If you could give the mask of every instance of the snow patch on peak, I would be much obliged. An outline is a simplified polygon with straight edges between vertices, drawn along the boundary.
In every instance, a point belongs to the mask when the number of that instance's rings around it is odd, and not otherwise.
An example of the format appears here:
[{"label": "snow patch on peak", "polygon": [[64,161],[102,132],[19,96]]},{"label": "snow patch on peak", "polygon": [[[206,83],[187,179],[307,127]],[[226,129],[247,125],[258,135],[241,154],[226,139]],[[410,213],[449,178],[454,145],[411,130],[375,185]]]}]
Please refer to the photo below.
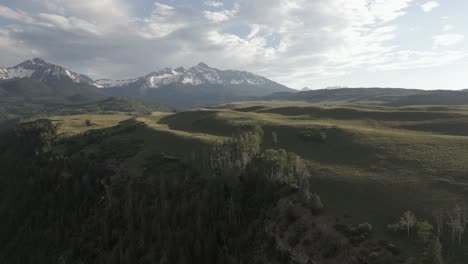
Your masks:
[{"label": "snow patch on peak", "polygon": [[63,67],[49,63],[44,60],[40,58],[35,58],[23,62],[17,65],[3,70],[0,74],[0,79],[28,78],[29,78],[41,81],[66,80],[67,79],[77,83],[92,83],[92,80],[88,77],[84,75],[79,74],[69,70]]},{"label": "snow patch on peak", "polygon": [[127,85],[136,81],[138,79],[121,80],[103,79],[99,79],[94,82],[93,85],[98,88],[120,87],[123,86]]},{"label": "snow patch on peak", "polygon": [[[176,68],[166,68],[159,71],[150,73],[135,80],[141,81],[139,88],[143,92],[147,89],[156,89],[171,84],[175,84],[191,86],[206,85],[237,85],[260,86],[280,86],[280,85],[263,77],[244,71],[222,70],[210,67],[201,61],[199,64],[190,68],[186,69],[182,67]],[[131,82],[122,82],[118,83],[115,81],[106,79],[108,80],[98,80],[93,84],[99,88],[109,88],[122,86]]]},{"label": "snow patch on peak", "polygon": [[16,68],[1,69],[0,72],[0,79],[5,79],[24,78],[30,78],[34,72],[34,70],[26,69],[22,67],[18,67]]},{"label": "snow patch on peak", "polygon": [[159,88],[160,86],[169,84],[175,82],[177,82],[184,73],[184,69],[182,68],[174,69],[170,68],[166,68],[162,70],[161,71],[148,74],[145,78],[147,87],[150,88]]},{"label": "snow patch on peak", "polygon": [[3,68],[0,68],[0,80],[7,79],[8,79],[8,70]]}]

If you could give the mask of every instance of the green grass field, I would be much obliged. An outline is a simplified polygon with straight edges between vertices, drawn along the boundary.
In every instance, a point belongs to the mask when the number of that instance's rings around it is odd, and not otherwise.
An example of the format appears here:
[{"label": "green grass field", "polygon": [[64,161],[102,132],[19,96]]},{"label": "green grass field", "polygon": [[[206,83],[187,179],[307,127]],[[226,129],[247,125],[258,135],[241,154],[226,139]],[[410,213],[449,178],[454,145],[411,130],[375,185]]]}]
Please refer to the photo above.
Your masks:
[{"label": "green grass field", "polygon": [[[412,210],[421,218],[431,219],[431,211],[436,208],[453,206],[456,202],[468,200],[468,132],[461,128],[468,127],[468,108],[461,106],[425,106],[392,108],[380,106],[369,107],[349,105],[329,107],[295,102],[243,102],[213,108],[174,113],[156,112],[150,115],[135,118],[125,115],[87,115],[50,117],[57,123],[60,134],[82,133],[91,129],[101,129],[105,131],[124,130],[126,126],[141,124],[130,132],[112,134],[97,145],[90,145],[86,150],[92,152],[94,148],[108,148],[123,154],[129,148],[137,148],[136,154],[132,154],[125,162],[126,173],[137,174],[145,168],[139,163],[158,151],[186,158],[192,157],[208,144],[229,137],[248,126],[260,124],[265,131],[263,148],[282,148],[296,153],[309,161],[312,167],[312,189],[320,194],[330,214],[341,217],[345,214],[351,215],[356,223],[367,221],[373,224],[377,235],[383,238],[393,238],[386,230],[386,225],[396,221],[403,211]],[[316,134],[321,133],[327,135],[325,140],[302,138],[303,133]],[[272,132],[277,134],[278,141],[273,143]],[[84,125],[87,118],[92,122],[92,126]]]},{"label": "green grass field", "polygon": [[[384,236],[388,235],[385,229],[386,225],[396,220],[404,210],[413,210],[422,218],[430,219],[432,209],[440,207],[450,207],[457,202],[467,200],[468,193],[468,131],[461,129],[468,124],[468,108],[461,106],[436,107],[426,106],[392,108],[379,106],[369,107],[360,105],[354,106],[349,105],[329,107],[293,102],[247,102],[227,105],[216,108],[179,113],[162,118],[160,122],[174,130],[223,136],[229,136],[245,125],[260,124],[265,131],[264,148],[283,148],[296,153],[310,161],[315,168],[313,174],[314,190],[320,193],[330,210],[339,215],[347,212],[355,217],[357,222],[368,221],[375,224],[377,232]],[[302,140],[299,136],[304,130],[314,133],[324,132],[328,138],[323,142]],[[271,135],[274,131],[278,136],[278,144],[273,144]]]},{"label": "green grass field", "polygon": [[[115,126],[120,122],[128,119],[132,117],[124,114],[105,114],[101,115],[95,114],[84,114],[80,115],[60,116],[54,116],[49,118],[57,125],[57,131],[59,136],[79,134],[90,130],[107,128]],[[90,126],[86,125],[86,120],[89,120],[91,122]]]}]

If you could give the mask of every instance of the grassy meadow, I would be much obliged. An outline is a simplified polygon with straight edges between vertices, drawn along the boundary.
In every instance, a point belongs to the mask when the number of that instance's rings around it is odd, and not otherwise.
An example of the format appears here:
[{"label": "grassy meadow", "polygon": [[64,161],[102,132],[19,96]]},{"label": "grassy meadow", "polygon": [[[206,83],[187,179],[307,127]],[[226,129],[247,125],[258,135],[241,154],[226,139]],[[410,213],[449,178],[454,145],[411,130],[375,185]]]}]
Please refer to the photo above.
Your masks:
[{"label": "grassy meadow", "polygon": [[[108,115],[78,115],[49,117],[58,125],[59,135],[69,135],[83,133],[89,130],[102,131],[110,135],[96,144],[91,144],[84,149],[90,152],[99,147],[119,153],[131,152],[124,161],[125,173],[137,174],[144,170],[142,163],[157,152],[161,152],[190,159],[197,158],[198,153],[212,142],[223,140],[252,125],[260,125],[264,131],[263,148],[281,148],[295,153],[310,162],[312,169],[312,190],[320,194],[329,214],[338,218],[353,217],[349,220],[356,223],[369,222],[374,226],[377,236],[399,240],[385,229],[388,224],[395,222],[404,211],[412,209],[420,219],[431,219],[432,209],[449,207],[468,198],[468,129],[468,108],[463,106],[436,106],[395,107],[354,105],[328,106],[297,102],[241,102],[210,108],[175,113],[159,112],[137,117],[122,114]],[[91,127],[85,124],[86,119],[91,121]]]}]

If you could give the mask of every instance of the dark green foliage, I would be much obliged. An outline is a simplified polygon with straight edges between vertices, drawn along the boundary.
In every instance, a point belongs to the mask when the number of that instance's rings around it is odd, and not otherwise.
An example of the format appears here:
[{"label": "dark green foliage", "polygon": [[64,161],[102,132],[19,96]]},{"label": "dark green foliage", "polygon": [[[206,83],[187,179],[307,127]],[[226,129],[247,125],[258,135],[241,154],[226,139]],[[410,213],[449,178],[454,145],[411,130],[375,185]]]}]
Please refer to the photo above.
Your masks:
[{"label": "dark green foliage", "polygon": [[439,238],[434,238],[427,246],[423,254],[421,263],[424,264],[444,264],[444,260],[442,254],[442,245],[440,242]]},{"label": "dark green foliage", "polygon": [[[274,149],[266,149],[261,155],[257,156],[255,160],[248,169],[254,174],[259,175],[263,175],[273,182],[284,183],[297,186],[300,188],[305,185],[306,190],[302,192],[308,192],[308,183],[307,179],[310,175],[308,166],[301,158],[292,152],[288,152],[283,149],[276,150]],[[309,199],[310,194],[305,194],[305,198]]]},{"label": "dark green foliage", "polygon": [[289,205],[286,211],[285,219],[286,219],[288,224],[290,224],[294,222],[299,219],[302,215],[303,212],[302,212],[300,207],[299,206],[295,204],[290,204],[292,205]]},{"label": "dark green foliage", "polygon": [[105,96],[101,91],[93,86],[86,84],[75,83],[71,81],[55,81],[46,83],[24,78],[25,79],[4,80],[0,80],[0,120],[2,119],[41,114],[71,114],[94,113],[131,112],[142,114],[154,111],[169,111],[171,108],[155,103],[145,102],[139,99],[121,97],[121,98]]},{"label": "dark green foliage", "polygon": [[311,195],[309,203],[311,209],[313,213],[319,213],[323,210],[324,206],[319,195],[316,193],[315,193]]},{"label": "dark green foliage", "polygon": [[373,104],[382,104],[395,106],[414,105],[462,105],[468,103],[468,91],[464,90],[460,91],[454,91],[432,90],[432,91],[412,89],[386,88],[344,88],[342,89],[325,89],[304,91],[293,93],[278,93],[263,97],[266,99],[296,101],[305,101],[317,103],[350,103]]},{"label": "dark green foliage", "polygon": [[362,223],[358,225],[356,229],[359,233],[367,236],[371,233],[373,229],[372,225],[366,222],[367,223]]},{"label": "dark green foliage", "polygon": [[276,145],[274,146],[278,145],[278,136],[276,132],[274,131],[273,130],[271,134],[273,145]]},{"label": "dark green foliage", "polygon": [[18,124],[14,132],[18,142],[18,146],[22,146],[18,150],[22,150],[26,152],[25,155],[33,154],[38,155],[43,153],[47,151],[51,146],[56,136],[56,127],[50,120],[46,119],[41,119],[31,122],[26,122]]},{"label": "dark green foliage", "polygon": [[[23,123],[3,154],[16,153],[13,160],[21,160],[22,166],[18,167],[19,162],[12,164],[2,164],[9,159],[2,155],[1,182],[5,188],[0,197],[0,263],[9,263],[70,263],[248,263],[265,241],[263,230],[265,212],[275,204],[287,186],[271,181],[265,176],[251,174],[249,170],[243,171],[241,178],[207,177],[201,175],[189,165],[176,158],[157,153],[144,161],[144,172],[133,176],[120,166],[122,162],[136,154],[139,148],[131,148],[129,144],[138,146],[133,142],[111,142],[92,152],[83,151],[88,144],[96,144],[109,134],[97,132],[69,139],[77,143],[62,156],[46,151],[53,137],[53,125],[40,119],[37,123]],[[25,144],[34,155],[27,157],[15,151],[27,135],[37,135],[37,144]]]},{"label": "dark green foliage", "polygon": [[433,232],[433,226],[427,221],[416,222],[417,235],[420,240],[425,243],[434,235]]},{"label": "dark green foliage", "polygon": [[326,132],[320,131],[303,131],[298,134],[298,137],[304,141],[323,142],[328,139]]}]

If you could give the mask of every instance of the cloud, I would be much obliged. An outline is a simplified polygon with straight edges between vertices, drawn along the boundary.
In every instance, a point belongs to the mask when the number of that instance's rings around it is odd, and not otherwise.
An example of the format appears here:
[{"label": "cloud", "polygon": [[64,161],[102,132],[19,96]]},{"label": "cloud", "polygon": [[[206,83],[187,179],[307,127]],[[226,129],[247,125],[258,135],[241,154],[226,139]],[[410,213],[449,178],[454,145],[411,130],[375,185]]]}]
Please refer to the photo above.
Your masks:
[{"label": "cloud", "polygon": [[19,62],[23,60],[29,59],[32,57],[36,57],[40,55],[39,51],[33,48],[29,48],[25,43],[12,37],[10,30],[6,30],[0,29],[0,48],[3,52],[2,51],[1,59],[2,63],[7,63],[4,65],[15,65]]},{"label": "cloud", "polygon": [[464,59],[468,57],[468,53],[459,51],[449,51],[441,53],[437,52],[426,52],[406,50],[396,52],[392,55],[392,59],[387,63],[370,67],[370,70],[375,71],[386,70],[384,71],[393,70],[409,70],[414,69],[429,68],[438,66],[445,65]]},{"label": "cloud", "polygon": [[[385,71],[407,67],[420,67],[424,64],[438,65],[464,59],[462,50],[454,50],[450,53],[442,49],[422,50],[409,50],[396,44],[400,37],[399,18],[405,16],[414,1],[410,0],[255,0],[236,0],[231,4],[220,5],[221,1],[205,1],[203,5],[189,5],[190,1],[157,1],[144,10],[133,1],[123,0],[13,0],[6,0],[5,5],[0,7],[0,17],[7,21],[7,26],[0,26],[0,59],[6,67],[28,57],[39,56],[95,78],[109,77],[119,79],[136,77],[164,67],[192,66],[202,60],[215,67],[248,70],[294,87],[303,87],[313,80],[348,75],[360,70]],[[447,40],[434,35],[434,47],[447,46]]]},{"label": "cloud", "polygon": [[442,29],[443,32],[444,30],[444,32],[452,30],[454,27],[455,26],[451,25],[447,24],[449,25],[444,25]]},{"label": "cloud", "polygon": [[217,1],[206,1],[205,0],[204,5],[211,7],[216,8],[224,6],[223,2]]},{"label": "cloud", "polygon": [[0,5],[0,17],[2,17],[8,19],[19,21],[31,22],[31,18],[21,10],[15,10],[5,6]]},{"label": "cloud", "polygon": [[20,23],[30,25],[47,28],[60,29],[65,31],[84,32],[94,34],[99,34],[99,30],[96,25],[79,18],[73,17],[65,17],[60,15],[54,14],[44,13],[40,13],[36,15],[32,15],[26,12],[19,10],[14,10],[4,6],[0,6],[0,17],[2,17],[10,20],[14,20]]},{"label": "cloud", "polygon": [[49,26],[61,29],[65,31],[81,31],[97,35],[100,34],[99,30],[97,26],[87,21],[74,17],[66,17],[54,14],[40,13],[36,19],[36,23],[32,22],[32,24],[38,25]]},{"label": "cloud", "polygon": [[156,39],[165,37],[174,32],[186,26],[187,23],[174,7],[156,2],[154,5],[153,11],[149,17],[141,19],[136,17],[131,24],[134,31],[138,33],[142,37],[148,39]]},{"label": "cloud", "polygon": [[232,9],[228,9],[220,11],[204,11],[204,15],[206,19],[210,20],[211,22],[216,23],[227,21],[229,20],[237,14],[239,10],[239,5],[236,4]]},{"label": "cloud", "polygon": [[456,45],[460,43],[465,39],[464,35],[460,34],[440,34],[442,35],[437,35],[432,37],[433,41],[433,46],[436,48],[443,46],[451,46]]},{"label": "cloud", "polygon": [[421,9],[425,12],[430,12],[434,9],[439,6],[439,3],[435,1],[429,1],[421,5]]}]

